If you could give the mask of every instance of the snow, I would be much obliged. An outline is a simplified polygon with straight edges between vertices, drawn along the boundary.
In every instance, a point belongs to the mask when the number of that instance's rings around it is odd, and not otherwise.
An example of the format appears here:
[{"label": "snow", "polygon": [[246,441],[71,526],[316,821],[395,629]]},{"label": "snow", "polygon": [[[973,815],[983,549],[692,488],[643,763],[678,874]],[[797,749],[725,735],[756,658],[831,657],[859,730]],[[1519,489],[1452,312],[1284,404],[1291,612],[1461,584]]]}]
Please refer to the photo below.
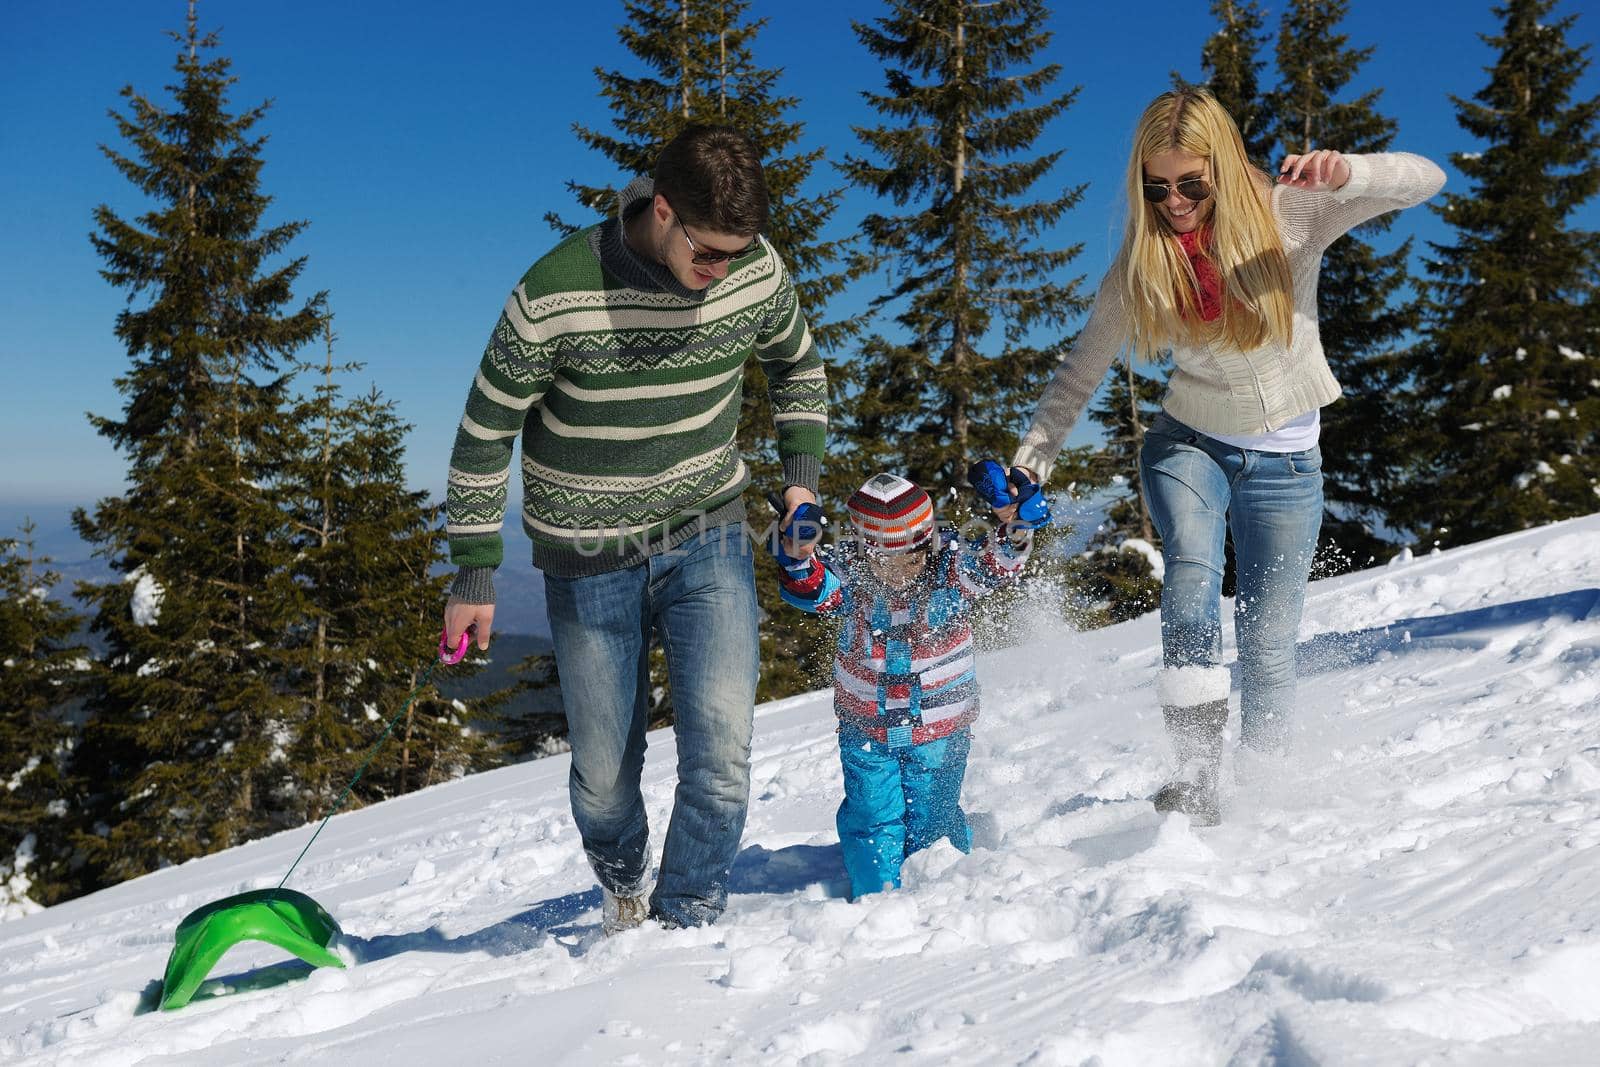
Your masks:
[{"label": "snow", "polygon": [[1154,547],[1149,541],[1141,538],[1127,538],[1118,547],[1120,551],[1131,551],[1143,556],[1150,567],[1153,577],[1159,580],[1164,578],[1164,560],[1159,550]]},{"label": "snow", "polygon": [[136,583],[130,603],[130,608],[135,624],[144,627],[154,626],[158,619],[164,590],[154,577],[141,566],[128,574],[125,580]]},{"label": "snow", "polygon": [[13,792],[21,786],[24,779],[42,763],[40,756],[31,756],[23,766],[17,770],[5,784],[7,792]]},{"label": "snow", "polygon": [[1498,400],[1503,400],[1507,399],[1512,395],[1513,387],[1509,384],[1496,387],[1492,394],[1492,398]]},{"label": "snow", "polygon": [[[1302,676],[1296,752],[1289,766],[1228,757],[1229,802],[1222,826],[1196,830],[1180,815],[1157,816],[1146,800],[1170,770],[1153,684],[1161,660],[1156,616],[1081,634],[1029,624],[1025,644],[979,657],[985,698],[965,794],[977,841],[971,856],[942,845],[911,858],[902,891],[846,902],[832,819],[841,787],[827,694],[797,696],[758,709],[751,810],[724,920],[712,928],[666,932],[650,925],[607,940],[598,932],[600,901],[569,816],[564,755],[462,779],[334,818],[290,881],[341,920],[349,969],[310,970],[263,945],[236,947],[192,1005],[173,1013],[149,1012],[178,920],[204,902],[277,883],[314,828],[286,832],[0,924],[0,1062],[36,1065],[328,1062],[404,1067],[442,1062],[815,1065],[872,1062],[1062,1065],[1592,1063],[1600,1032],[1600,523],[1599,514],[1313,584],[1300,637]],[[643,781],[658,849],[674,785],[672,735],[653,734]]]},{"label": "snow", "polygon": [[1514,480],[1518,490],[1525,490],[1537,480],[1546,480],[1554,476],[1556,470],[1546,461],[1540,460],[1535,466],[1533,471],[1518,475]]},{"label": "snow", "polygon": [[30,898],[31,879],[27,874],[27,869],[35,859],[36,835],[28,832],[19,843],[8,865],[0,865],[0,922],[39,912],[42,908]]}]

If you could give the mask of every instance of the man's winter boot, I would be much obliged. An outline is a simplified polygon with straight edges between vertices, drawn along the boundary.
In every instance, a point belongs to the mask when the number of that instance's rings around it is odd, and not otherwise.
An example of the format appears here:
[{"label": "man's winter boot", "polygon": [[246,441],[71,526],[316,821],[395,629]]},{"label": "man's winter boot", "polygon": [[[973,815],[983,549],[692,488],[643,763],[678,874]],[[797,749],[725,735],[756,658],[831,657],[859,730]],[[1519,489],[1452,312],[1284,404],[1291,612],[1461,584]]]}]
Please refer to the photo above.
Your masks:
[{"label": "man's winter boot", "polygon": [[1166,668],[1158,677],[1157,688],[1168,733],[1172,740],[1179,767],[1179,777],[1161,788],[1152,800],[1157,811],[1179,811],[1189,816],[1194,826],[1216,826],[1220,821],[1218,786],[1224,732],[1228,716],[1229,672],[1219,667]]},{"label": "man's winter boot", "polygon": [[649,908],[647,897],[643,894],[628,896],[619,896],[602,887],[603,898],[602,915],[602,931],[607,937],[640,926],[648,916]]}]

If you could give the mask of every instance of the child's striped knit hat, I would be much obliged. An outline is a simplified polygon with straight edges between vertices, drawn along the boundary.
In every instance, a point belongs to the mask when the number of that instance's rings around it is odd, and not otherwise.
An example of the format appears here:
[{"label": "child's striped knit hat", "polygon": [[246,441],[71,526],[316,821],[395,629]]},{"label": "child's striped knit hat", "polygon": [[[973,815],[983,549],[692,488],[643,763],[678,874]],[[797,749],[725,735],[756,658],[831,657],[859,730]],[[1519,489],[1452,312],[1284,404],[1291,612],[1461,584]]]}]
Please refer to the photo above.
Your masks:
[{"label": "child's striped knit hat", "polygon": [[885,472],[874,476],[849,498],[847,509],[852,524],[868,550],[886,554],[904,553],[923,547],[931,540],[935,532],[934,507],[927,493],[909,480]]}]

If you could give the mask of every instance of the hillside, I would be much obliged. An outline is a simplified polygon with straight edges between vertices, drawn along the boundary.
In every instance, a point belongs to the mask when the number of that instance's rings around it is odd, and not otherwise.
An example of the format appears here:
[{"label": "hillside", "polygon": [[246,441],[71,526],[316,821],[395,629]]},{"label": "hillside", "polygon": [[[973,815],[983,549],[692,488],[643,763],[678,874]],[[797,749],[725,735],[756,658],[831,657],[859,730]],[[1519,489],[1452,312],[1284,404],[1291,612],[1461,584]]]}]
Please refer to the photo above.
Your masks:
[{"label": "hillside", "polygon": [[[1156,816],[1145,799],[1165,777],[1168,754],[1152,692],[1160,652],[1154,616],[1086,634],[1029,624],[1026,643],[979,659],[986,698],[965,793],[979,841],[969,857],[941,846],[910,862],[904,891],[846,903],[832,820],[841,785],[827,694],[810,694],[759,708],[751,812],[727,916],[716,928],[600,937],[598,896],[567,812],[565,756],[475,776],[335,818],[292,879],[342,921],[351,969],[313,972],[260,945],[235,949],[198,1000],[178,1013],[146,1013],[180,917],[208,900],[275,883],[310,836],[309,827],[181,865],[0,926],[0,1061],[33,1064],[439,1063],[642,1064],[895,1062],[899,1064],[1592,1064],[1600,1026],[1600,515],[1314,584],[1301,636],[1302,694],[1295,760],[1266,781],[1234,791],[1224,826],[1197,831],[1180,815]],[[644,778],[658,850],[674,782],[671,734],[653,734]]]}]

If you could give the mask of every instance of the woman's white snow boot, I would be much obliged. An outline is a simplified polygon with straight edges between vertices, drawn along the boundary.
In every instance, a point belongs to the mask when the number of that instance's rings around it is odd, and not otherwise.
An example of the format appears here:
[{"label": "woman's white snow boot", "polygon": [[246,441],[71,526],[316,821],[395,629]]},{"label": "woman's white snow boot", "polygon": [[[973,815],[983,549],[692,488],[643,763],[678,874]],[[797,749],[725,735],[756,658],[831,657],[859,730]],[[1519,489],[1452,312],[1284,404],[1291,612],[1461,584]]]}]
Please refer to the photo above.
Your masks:
[{"label": "woman's white snow boot", "polygon": [[1157,691],[1167,729],[1173,744],[1179,770],[1178,777],[1159,789],[1152,800],[1157,811],[1178,811],[1188,815],[1194,826],[1216,826],[1221,816],[1218,786],[1224,733],[1228,716],[1229,673],[1222,667],[1165,668],[1157,677]]}]

